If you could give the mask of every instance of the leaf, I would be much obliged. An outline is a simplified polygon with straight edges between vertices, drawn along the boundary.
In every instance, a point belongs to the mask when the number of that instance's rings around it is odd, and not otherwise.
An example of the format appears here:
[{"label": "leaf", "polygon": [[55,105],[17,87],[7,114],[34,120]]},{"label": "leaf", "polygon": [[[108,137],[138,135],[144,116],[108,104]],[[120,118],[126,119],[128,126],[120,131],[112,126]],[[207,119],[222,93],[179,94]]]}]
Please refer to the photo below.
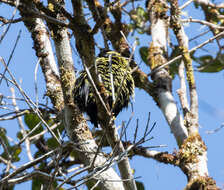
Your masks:
[{"label": "leaf", "polygon": [[137,190],[145,190],[145,188],[143,183],[139,181],[136,181]]},{"label": "leaf", "polygon": [[[93,180],[90,180],[86,182],[86,185],[89,190],[96,184]],[[93,189],[95,190],[100,190],[100,188],[98,186]]]},{"label": "leaf", "polygon": [[10,144],[6,135],[6,129],[5,129],[1,127],[0,128],[0,136],[2,140],[8,149],[10,146]]},{"label": "leaf", "polygon": [[22,151],[21,147],[16,145],[12,146],[7,147],[7,152],[5,151],[1,154],[1,158],[2,157],[7,160],[9,159],[9,155],[11,156],[11,160],[12,162],[16,162],[20,161],[20,157],[19,156]]},{"label": "leaf", "polygon": [[53,136],[51,139],[50,137],[47,141],[47,146],[48,144],[49,148],[54,149],[58,147],[59,145],[57,141]]},{"label": "leaf", "polygon": [[[38,177],[34,178],[33,177],[32,184],[32,190],[37,190],[46,189],[46,186],[48,186],[49,181],[44,180],[44,178]],[[57,185],[58,185],[56,181],[53,181],[52,186],[51,184],[51,188],[49,188],[49,190],[53,190],[56,189]],[[59,190],[64,190],[64,188],[59,188]]]},{"label": "leaf", "polygon": [[136,30],[139,34],[143,34],[147,31],[146,27],[146,23],[149,19],[148,18],[148,13],[141,7],[136,7],[138,8],[134,9],[129,13],[131,18],[131,27],[132,29],[136,29]]},{"label": "leaf", "polygon": [[139,51],[141,58],[148,66],[148,47],[144,46],[140,48]]},{"label": "leaf", "polygon": [[217,54],[217,57],[215,59],[210,55],[205,55],[198,58],[194,58],[195,61],[199,63],[199,66],[197,66],[199,72],[207,72],[209,73],[218,72],[224,69],[224,55],[222,54]]},{"label": "leaf", "polygon": [[42,181],[38,178],[33,178],[32,183],[32,190],[40,190],[41,189]]},{"label": "leaf", "polygon": [[0,135],[2,142],[3,144],[4,142],[5,147],[7,150],[6,152],[4,148],[3,150],[5,151],[0,155],[5,159],[7,160],[9,159],[9,155],[11,156],[11,160],[12,162],[16,162],[20,160],[20,157],[19,156],[22,150],[20,146],[16,145],[11,146],[8,139],[6,135],[6,131],[5,129],[0,127]]},{"label": "leaf", "polygon": [[19,156],[22,151],[22,148],[19,146],[15,145],[10,148],[10,152],[12,156],[12,162],[16,162],[20,161],[20,157]]},{"label": "leaf", "polygon": [[69,157],[70,160],[76,160],[74,159],[78,157],[78,152],[73,150],[73,151],[70,152]]},{"label": "leaf", "polygon": [[146,14],[145,10],[141,7],[137,7],[136,10],[137,15],[140,16],[145,16]]},{"label": "leaf", "polygon": [[17,137],[19,140],[23,139],[23,135],[21,131],[20,131],[18,132],[17,133]]},{"label": "leaf", "polygon": [[[29,129],[31,130],[39,124],[41,120],[39,118],[36,114],[30,113],[28,115],[27,113],[24,117],[24,120]],[[35,131],[31,134],[36,135],[43,131],[43,127],[41,125],[36,129],[35,130]]]}]

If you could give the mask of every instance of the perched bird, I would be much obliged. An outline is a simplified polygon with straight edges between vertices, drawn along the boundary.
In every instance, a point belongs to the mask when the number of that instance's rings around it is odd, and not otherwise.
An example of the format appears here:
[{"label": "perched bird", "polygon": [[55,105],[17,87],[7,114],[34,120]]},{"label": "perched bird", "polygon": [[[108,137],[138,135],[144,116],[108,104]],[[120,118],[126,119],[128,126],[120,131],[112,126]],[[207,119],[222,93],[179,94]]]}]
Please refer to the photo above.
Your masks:
[{"label": "perched bird", "polygon": [[[130,98],[134,96],[134,81],[131,74],[131,69],[129,66],[129,60],[118,53],[114,51],[105,51],[100,53],[98,57],[96,58],[95,63],[96,67],[92,67],[89,69],[93,69],[96,71],[99,81],[102,82],[105,88],[108,95],[108,102],[110,107],[113,112],[115,118],[123,108],[128,106]],[[97,115],[97,108],[96,101],[94,93],[94,89],[88,80],[88,75],[84,69],[80,74],[75,83],[74,91],[73,92],[74,96],[74,100],[82,112],[86,112],[94,126],[97,127],[99,122],[99,119]]]}]

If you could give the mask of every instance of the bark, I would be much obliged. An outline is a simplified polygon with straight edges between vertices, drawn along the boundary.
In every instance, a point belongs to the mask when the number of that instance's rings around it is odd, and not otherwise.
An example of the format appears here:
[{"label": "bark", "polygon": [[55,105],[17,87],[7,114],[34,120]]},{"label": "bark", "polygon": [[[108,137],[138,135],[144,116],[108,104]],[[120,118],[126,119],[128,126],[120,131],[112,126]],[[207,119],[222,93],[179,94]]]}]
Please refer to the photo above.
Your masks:
[{"label": "bark", "polygon": [[[156,96],[155,100],[163,113],[170,127],[171,131],[174,135],[177,142],[179,146],[184,142],[188,135],[187,129],[184,125],[183,119],[178,110],[176,103],[172,94],[172,81],[167,69],[163,68],[152,75],[152,78],[154,82],[155,87],[154,89]],[[165,17],[167,9],[163,3],[159,1],[154,1],[153,0],[154,4],[149,4],[148,7],[150,14],[151,29],[152,41],[149,50],[149,64],[152,70],[159,66],[164,64],[166,61],[166,57],[165,59],[167,48],[167,38],[168,22],[167,17]],[[157,9],[163,10],[160,12],[158,12]]]},{"label": "bark", "polygon": [[25,25],[30,32],[34,43],[34,50],[35,48],[36,55],[40,61],[41,68],[45,79],[47,91],[46,94],[51,100],[54,107],[57,111],[61,111],[64,106],[64,105],[61,86],[59,78],[59,74],[57,66],[54,57],[49,34],[45,25],[42,19],[38,18],[31,18],[28,17],[30,16],[28,11],[26,10],[29,9],[31,10],[35,8],[32,4],[28,5],[27,3],[27,7],[19,6],[20,13],[24,18],[28,18],[30,19],[25,19],[24,22]]}]

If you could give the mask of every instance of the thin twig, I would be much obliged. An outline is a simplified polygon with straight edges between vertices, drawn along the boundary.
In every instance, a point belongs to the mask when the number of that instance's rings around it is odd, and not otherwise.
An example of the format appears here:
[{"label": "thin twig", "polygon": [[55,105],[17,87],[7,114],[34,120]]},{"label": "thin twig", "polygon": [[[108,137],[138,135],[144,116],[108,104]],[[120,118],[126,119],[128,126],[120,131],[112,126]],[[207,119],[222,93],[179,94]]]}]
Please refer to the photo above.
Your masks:
[{"label": "thin twig", "polygon": [[52,172],[51,179],[49,181],[48,185],[47,190],[51,190],[52,188],[52,184],[54,181],[59,170],[59,161],[61,160],[62,154],[62,148],[60,148],[57,154],[56,156],[55,154],[55,159],[53,159],[54,165],[55,168],[53,174]]},{"label": "thin twig", "polygon": [[[21,175],[15,178],[11,179],[10,179],[6,182],[11,185],[22,183],[32,179],[34,179],[38,177],[42,177],[41,178],[46,180],[48,181],[52,179],[52,177],[47,173],[40,171],[36,170],[30,173]],[[62,181],[64,180],[58,177],[56,177],[56,180],[58,181]],[[72,185],[73,184],[71,180],[70,182],[67,183],[70,184]]]},{"label": "thin twig", "polygon": [[181,22],[186,23],[190,22],[195,23],[197,23],[208,26],[209,27],[215,29],[223,30],[224,28],[223,26],[217,25],[204,20],[189,18],[187,19],[181,19]]},{"label": "thin twig", "polygon": [[81,170],[75,173],[66,179],[60,184],[56,187],[56,190],[60,189],[63,185],[69,181],[74,177],[84,172],[89,170],[90,168],[90,166],[87,166],[85,167]]},{"label": "thin twig", "polygon": [[106,131],[103,131],[103,133],[100,140],[99,144],[97,148],[97,150],[95,154],[91,164],[90,163],[90,168],[94,168],[94,164],[99,153],[101,148],[102,148],[103,139],[105,138]]},{"label": "thin twig", "polygon": [[138,126],[139,119],[137,119],[136,122],[136,126],[135,130],[133,143],[135,144],[137,136],[138,130],[139,124]]},{"label": "thin twig", "polygon": [[186,7],[194,1],[195,0],[188,0],[186,3],[179,7],[180,10],[184,9]]},{"label": "thin twig", "polygon": [[208,29],[210,30],[207,30],[195,36],[190,39],[189,38],[189,42],[190,42],[206,34],[210,32],[212,30]]},{"label": "thin twig", "polygon": [[[7,63],[7,69],[9,65],[14,53],[17,46],[20,38],[21,36],[21,30],[19,30],[19,32],[17,36],[16,41],[14,45],[11,53],[9,59]],[[1,83],[4,77],[7,70],[6,67],[5,69],[0,80],[0,86],[1,84]]]},{"label": "thin twig", "polygon": [[[19,145],[21,145],[33,132],[41,126],[42,122],[39,122],[34,128],[29,131],[29,133],[24,134],[23,139],[22,138],[18,144]],[[38,133],[38,135],[39,135],[39,134]],[[31,140],[31,139],[30,138],[30,140]]]},{"label": "thin twig", "polygon": [[10,160],[8,160],[4,159],[1,155],[0,157],[0,161],[2,162],[6,165],[10,165],[11,168],[15,170],[16,168],[16,166],[11,163]]},{"label": "thin twig", "polygon": [[[0,116],[0,121],[8,120],[12,120],[16,118],[24,115],[30,112],[26,109],[26,110],[21,111],[21,110],[18,112],[8,113]],[[11,116],[6,117],[8,116],[6,115],[12,114],[15,113],[15,115]]]},{"label": "thin twig", "polygon": [[95,184],[90,190],[94,190],[98,185],[101,181],[102,180],[98,180]]},{"label": "thin twig", "polygon": [[[15,4],[15,8],[12,15],[11,20],[13,20],[13,19],[16,14],[20,0],[16,0]],[[11,23],[9,23],[9,24],[5,31],[0,37],[0,44],[9,30],[11,25]]]},{"label": "thin twig", "polygon": [[88,68],[85,64],[84,62],[84,67],[86,71],[86,72],[91,84],[93,87],[98,97],[106,112],[110,114],[110,111],[108,110],[106,105],[97,88],[93,80]]},{"label": "thin twig", "polygon": [[37,83],[37,77],[38,67],[40,62],[40,58],[39,58],[36,64],[34,74],[34,82],[35,90],[36,104],[37,108],[39,105],[38,90]]},{"label": "thin twig", "polygon": [[180,87],[177,91],[183,111],[184,115],[185,117],[185,115],[189,109],[189,104],[187,98],[187,93],[186,89],[187,89],[185,80],[184,67],[184,63],[182,60],[181,63],[179,66],[178,70],[178,74],[180,81]]},{"label": "thin twig", "polygon": [[149,111],[148,116],[146,127],[144,133],[143,139],[145,139],[149,126],[150,119],[151,113]]},{"label": "thin twig", "polygon": [[112,54],[110,54],[109,57],[109,67],[110,79],[111,85],[112,97],[112,101],[114,105],[115,102],[115,98],[114,83],[112,69]]},{"label": "thin twig", "polygon": [[222,124],[219,128],[213,129],[215,130],[206,131],[207,134],[212,134],[217,132],[223,128],[224,128],[224,124]]},{"label": "thin twig", "polygon": [[[47,128],[46,130],[44,130],[38,134],[31,137],[30,136],[30,140],[35,140],[39,138],[45,134],[45,133],[49,132]],[[53,130],[58,127],[61,123],[62,122],[57,122],[59,123],[56,123],[51,126],[50,125],[51,130]],[[30,134],[29,132],[28,136],[33,132],[33,129],[32,132],[30,130]],[[38,124],[42,124],[40,123],[42,122],[38,123]],[[26,138],[25,136],[24,138]]]},{"label": "thin twig", "polygon": [[10,20],[12,19],[7,19],[1,16],[0,17],[0,21],[4,23],[0,25],[0,27],[1,27],[7,24],[14,23],[22,22],[23,21],[27,19],[23,17],[21,17],[16,19]]}]

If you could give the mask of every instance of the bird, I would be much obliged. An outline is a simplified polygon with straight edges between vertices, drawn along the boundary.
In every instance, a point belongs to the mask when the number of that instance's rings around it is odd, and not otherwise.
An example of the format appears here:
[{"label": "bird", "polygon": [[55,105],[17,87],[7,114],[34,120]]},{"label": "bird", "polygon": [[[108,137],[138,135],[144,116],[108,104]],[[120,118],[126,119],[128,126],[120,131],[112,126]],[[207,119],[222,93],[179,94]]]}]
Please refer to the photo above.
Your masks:
[{"label": "bird", "polygon": [[[129,66],[129,59],[123,56],[119,53],[115,51],[109,50],[104,50],[99,53],[95,60],[95,67],[93,66],[90,68],[95,70],[99,80],[104,86],[105,89],[108,96],[107,98],[110,109],[115,117],[124,109],[122,108],[127,108],[130,100],[134,98],[134,91],[135,87],[134,80],[131,73],[131,69]],[[98,126],[100,120],[97,113],[98,113],[95,94],[94,95],[94,90],[95,90],[89,81],[88,76],[86,70],[82,70],[79,75],[75,82],[74,91],[73,89],[74,100],[81,112],[85,112],[89,117],[90,121],[95,127],[99,127]]]}]

